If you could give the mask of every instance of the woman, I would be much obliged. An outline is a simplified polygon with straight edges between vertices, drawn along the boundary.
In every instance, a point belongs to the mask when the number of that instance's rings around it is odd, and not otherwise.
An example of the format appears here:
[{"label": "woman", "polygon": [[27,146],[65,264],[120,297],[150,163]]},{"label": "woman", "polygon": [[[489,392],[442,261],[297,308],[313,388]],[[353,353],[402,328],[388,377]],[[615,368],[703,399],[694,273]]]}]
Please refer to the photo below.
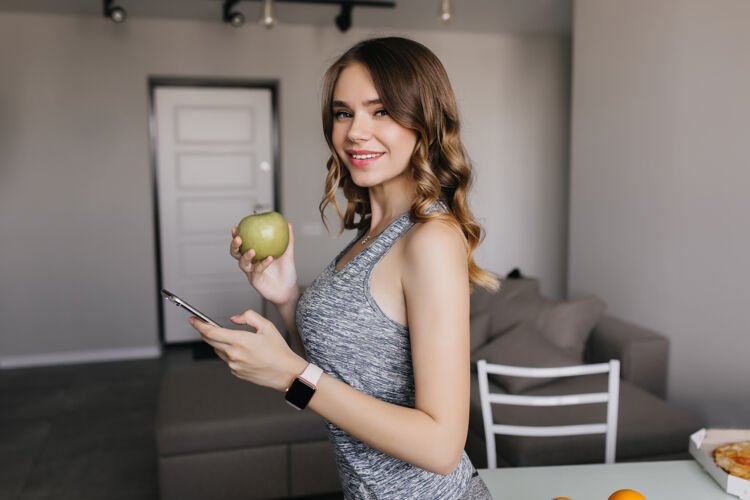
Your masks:
[{"label": "woman", "polygon": [[[327,205],[332,203],[342,220],[343,229],[358,229],[358,234],[300,296],[295,273],[292,225],[288,250],[278,259],[268,258],[253,265],[254,250],[239,254],[240,240],[234,227],[230,251],[254,288],[277,307],[291,338],[305,358],[293,353],[272,323],[250,310],[231,321],[256,328],[258,335],[212,327],[190,318],[193,325],[239,378],[286,392],[285,399],[300,409],[307,406],[324,418],[335,450],[338,469],[346,499],[439,499],[492,498],[463,450],[468,428],[470,383],[469,338],[469,295],[475,284],[495,290],[499,285],[495,276],[477,267],[472,256],[483,236],[466,203],[472,175],[459,134],[458,114],[448,77],[438,58],[420,43],[392,37],[361,41],[338,59],[325,74],[322,109],[324,134],[331,150],[325,195],[319,207],[322,218]],[[343,216],[333,196],[341,187],[349,203]]]}]

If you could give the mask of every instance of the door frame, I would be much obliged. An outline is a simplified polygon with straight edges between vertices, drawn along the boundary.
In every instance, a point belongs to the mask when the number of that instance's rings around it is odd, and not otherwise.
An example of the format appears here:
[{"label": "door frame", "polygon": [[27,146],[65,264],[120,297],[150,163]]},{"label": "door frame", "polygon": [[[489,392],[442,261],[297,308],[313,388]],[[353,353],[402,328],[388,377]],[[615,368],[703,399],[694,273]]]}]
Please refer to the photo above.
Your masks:
[{"label": "door frame", "polygon": [[[165,335],[164,301],[161,297],[160,291],[163,286],[162,280],[158,188],[157,181],[157,144],[155,114],[155,88],[163,86],[186,87],[266,89],[271,91],[272,139],[272,153],[274,166],[273,173],[273,187],[274,199],[273,210],[281,212],[282,200],[281,195],[280,130],[278,96],[279,81],[270,79],[242,79],[220,78],[188,77],[150,76],[148,80],[149,132],[149,139],[153,216],[154,240],[157,280],[156,300],[159,325],[158,330],[158,340],[162,349],[166,346]],[[264,299],[262,315],[266,315],[266,301]]]}]

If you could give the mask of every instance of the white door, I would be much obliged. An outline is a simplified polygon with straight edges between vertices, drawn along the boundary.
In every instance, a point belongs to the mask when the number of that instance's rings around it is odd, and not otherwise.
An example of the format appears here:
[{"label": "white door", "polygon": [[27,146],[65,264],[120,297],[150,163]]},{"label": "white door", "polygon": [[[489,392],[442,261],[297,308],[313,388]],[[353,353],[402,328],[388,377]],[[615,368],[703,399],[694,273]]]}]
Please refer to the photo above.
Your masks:
[{"label": "white door", "polygon": [[[160,238],[161,284],[224,326],[232,325],[227,318],[250,308],[264,314],[262,297],[251,287],[229,252],[231,230],[245,215],[274,209],[273,125],[270,89],[158,86],[154,90],[154,100],[157,188]],[[188,312],[163,302],[165,343],[200,340],[200,336],[188,323]]]}]

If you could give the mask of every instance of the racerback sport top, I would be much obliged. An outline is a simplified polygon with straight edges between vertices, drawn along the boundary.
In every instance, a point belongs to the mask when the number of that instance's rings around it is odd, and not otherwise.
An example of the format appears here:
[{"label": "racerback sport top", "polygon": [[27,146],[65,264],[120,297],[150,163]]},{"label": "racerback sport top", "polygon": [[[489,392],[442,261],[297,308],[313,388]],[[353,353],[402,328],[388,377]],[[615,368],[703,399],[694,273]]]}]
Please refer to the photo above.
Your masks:
[{"label": "racerback sport top", "polygon": [[[382,311],[371,294],[369,282],[375,266],[395,243],[414,225],[408,211],[393,220],[372,242],[341,269],[337,271],[336,264],[366,232],[366,227],[342,250],[301,295],[296,310],[296,324],[305,348],[308,361],[322,368],[324,372],[362,392],[388,403],[414,408],[415,392],[410,343],[409,328],[393,320]],[[442,475],[428,471],[374,449],[324,419],[335,453],[336,463],[346,500],[458,499],[472,480],[473,465],[465,451],[456,469],[450,475]],[[437,201],[426,211],[447,210],[443,201]]]}]

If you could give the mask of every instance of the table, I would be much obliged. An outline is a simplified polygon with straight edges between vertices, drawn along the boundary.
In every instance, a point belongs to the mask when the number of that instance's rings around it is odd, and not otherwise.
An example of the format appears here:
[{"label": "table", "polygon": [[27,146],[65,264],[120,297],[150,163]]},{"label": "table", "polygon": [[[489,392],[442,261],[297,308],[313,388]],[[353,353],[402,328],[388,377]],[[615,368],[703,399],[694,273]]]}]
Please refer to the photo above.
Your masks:
[{"label": "table", "polygon": [[578,500],[606,500],[616,490],[628,488],[639,492],[649,500],[739,500],[736,496],[727,494],[701,466],[693,460],[670,461],[535,467],[478,469],[479,474],[488,487],[495,500],[548,500],[560,496]]}]

